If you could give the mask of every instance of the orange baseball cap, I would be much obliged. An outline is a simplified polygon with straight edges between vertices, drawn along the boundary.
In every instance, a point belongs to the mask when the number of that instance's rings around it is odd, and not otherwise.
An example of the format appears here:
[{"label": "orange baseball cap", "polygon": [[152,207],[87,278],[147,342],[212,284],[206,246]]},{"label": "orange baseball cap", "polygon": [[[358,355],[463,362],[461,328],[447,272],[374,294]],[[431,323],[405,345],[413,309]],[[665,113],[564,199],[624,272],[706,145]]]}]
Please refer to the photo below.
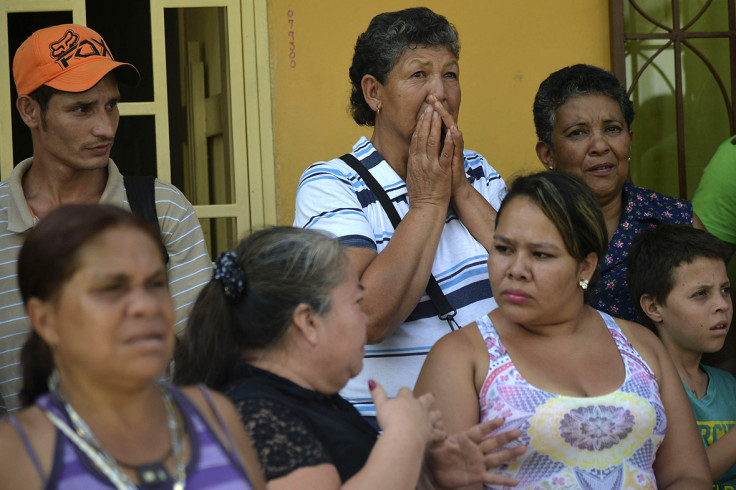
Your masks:
[{"label": "orange baseball cap", "polygon": [[133,65],[115,61],[106,43],[98,33],[88,27],[71,24],[62,24],[38,30],[25,40],[15,53],[13,64],[13,75],[18,95],[28,95],[43,85],[67,92],[82,92],[90,89],[112,70],[116,70],[116,75],[118,80],[129,85],[137,85],[140,80],[139,72]]}]

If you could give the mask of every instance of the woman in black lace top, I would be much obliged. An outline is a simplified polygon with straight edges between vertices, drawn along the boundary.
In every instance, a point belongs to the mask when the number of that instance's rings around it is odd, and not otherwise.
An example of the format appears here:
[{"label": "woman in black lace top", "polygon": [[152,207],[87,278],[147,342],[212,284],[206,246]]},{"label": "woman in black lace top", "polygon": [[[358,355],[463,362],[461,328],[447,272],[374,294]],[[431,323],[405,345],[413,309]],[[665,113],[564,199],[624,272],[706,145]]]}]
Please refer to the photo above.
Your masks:
[{"label": "woman in black lace top", "polygon": [[[193,308],[186,334],[175,358],[176,383],[203,382],[226,393],[235,403],[252,438],[267,478],[269,488],[340,488],[346,481],[372,488],[416,488],[426,451],[430,456],[428,462],[436,481],[447,487],[486,480],[513,485],[514,481],[485,470],[519,454],[519,449],[494,453],[494,449],[517,436],[514,432],[483,440],[483,436],[500,425],[500,420],[473,428],[470,432],[446,441],[437,412],[427,410],[434,398],[430,393],[416,399],[406,387],[390,400],[380,385],[371,381],[371,391],[383,432],[381,437],[338,392],[362,368],[367,318],[361,310],[362,288],[339,241],[320,232],[287,227],[276,227],[255,233],[240,243],[235,252],[226,252],[217,259],[213,280],[205,287]],[[429,471],[421,484],[430,484]]]}]

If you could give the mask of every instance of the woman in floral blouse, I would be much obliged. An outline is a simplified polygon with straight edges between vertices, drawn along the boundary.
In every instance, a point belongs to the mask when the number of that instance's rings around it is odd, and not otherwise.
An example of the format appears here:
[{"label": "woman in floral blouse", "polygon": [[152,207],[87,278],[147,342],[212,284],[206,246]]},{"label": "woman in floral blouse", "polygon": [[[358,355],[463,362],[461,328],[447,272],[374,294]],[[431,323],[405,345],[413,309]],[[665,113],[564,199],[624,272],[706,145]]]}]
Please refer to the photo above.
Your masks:
[{"label": "woman in floral blouse", "polygon": [[462,329],[446,335],[431,349],[415,387],[415,394],[433,393],[448,433],[458,433],[483,420],[504,417],[505,423],[499,430],[518,429],[522,435],[504,448],[519,444],[528,448],[517,460],[503,465],[501,471],[518,480],[518,488],[593,489],[665,488],[710,489],[712,482],[704,449],[677,372],[657,336],[639,324],[618,319],[584,304],[584,298],[596,280],[598,260],[608,243],[603,215],[592,193],[580,179],[564,173],[544,172],[516,179],[498,212],[493,244],[488,261],[490,280],[499,307]]},{"label": "woman in floral blouse", "polygon": [[692,202],[674,198],[636,186],[627,181],[629,174],[629,157],[633,135],[631,128],[634,117],[633,105],[620,82],[612,73],[594,66],[580,64],[564,68],[551,74],[540,86],[534,101],[533,112],[538,141],[536,147],[537,156],[549,170],[557,170],[579,176],[593,192],[603,210],[608,238],[608,249],[599,264],[601,278],[588,299],[588,304],[614,316],[636,322],[640,321],[629,294],[626,278],[626,261],[630,244],[635,236],[662,223],[677,224],[693,224]]}]

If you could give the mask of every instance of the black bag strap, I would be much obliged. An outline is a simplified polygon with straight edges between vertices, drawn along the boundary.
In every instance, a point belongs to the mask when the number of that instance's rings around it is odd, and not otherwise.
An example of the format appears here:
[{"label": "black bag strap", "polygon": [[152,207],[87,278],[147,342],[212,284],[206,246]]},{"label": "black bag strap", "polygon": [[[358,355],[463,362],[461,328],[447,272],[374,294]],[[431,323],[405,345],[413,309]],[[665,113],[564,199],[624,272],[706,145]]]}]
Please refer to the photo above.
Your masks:
[{"label": "black bag strap", "polygon": [[[161,232],[155,205],[155,177],[147,176],[124,176],[124,184],[128,199],[129,204],[133,213],[152,225],[160,235]],[[161,244],[166,264],[169,260],[169,256],[165,246],[161,239]]]},{"label": "black bag strap", "polygon": [[[390,220],[395,230],[401,222],[400,217],[387,193],[369,171],[354,155],[347,153],[339,158],[359,174],[370,190],[374,193]],[[460,327],[455,319],[457,312],[450,304],[434,276],[430,273],[426,291],[429,296],[431,301],[438,313],[439,319],[447,321],[452,331]]]}]

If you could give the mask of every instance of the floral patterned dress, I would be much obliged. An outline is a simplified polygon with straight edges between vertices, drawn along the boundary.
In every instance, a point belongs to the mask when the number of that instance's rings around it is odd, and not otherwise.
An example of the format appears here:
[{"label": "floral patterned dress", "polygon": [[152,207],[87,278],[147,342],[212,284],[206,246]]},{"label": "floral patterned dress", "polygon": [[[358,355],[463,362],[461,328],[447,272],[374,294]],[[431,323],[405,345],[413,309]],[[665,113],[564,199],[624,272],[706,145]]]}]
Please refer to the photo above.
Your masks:
[{"label": "floral patterned dress", "polygon": [[609,244],[606,254],[600,261],[598,265],[600,276],[593,288],[587,302],[592,306],[613,316],[640,323],[634,304],[629,295],[627,279],[627,261],[632,240],[641,233],[654,228],[662,223],[691,225],[693,218],[692,202],[686,200],[678,199],[626,183],[623,189],[623,210],[619,225]]},{"label": "floral patterned dress", "polygon": [[[611,316],[599,311],[618,348],[625,366],[625,380],[617,390],[606,395],[591,397],[570,397],[547,392],[530,385],[518,372],[500,340],[491,320],[486,316],[476,321],[490,355],[489,370],[479,395],[481,422],[504,416],[505,423],[497,432],[518,429],[522,432],[521,437],[509,445],[527,445],[526,453],[514,462],[503,464],[500,470],[519,480],[518,489],[612,489],[657,488],[652,466],[657,450],[664,438],[666,419],[655,375],[629,342]],[[501,488],[493,485],[486,485],[486,489]]]}]

